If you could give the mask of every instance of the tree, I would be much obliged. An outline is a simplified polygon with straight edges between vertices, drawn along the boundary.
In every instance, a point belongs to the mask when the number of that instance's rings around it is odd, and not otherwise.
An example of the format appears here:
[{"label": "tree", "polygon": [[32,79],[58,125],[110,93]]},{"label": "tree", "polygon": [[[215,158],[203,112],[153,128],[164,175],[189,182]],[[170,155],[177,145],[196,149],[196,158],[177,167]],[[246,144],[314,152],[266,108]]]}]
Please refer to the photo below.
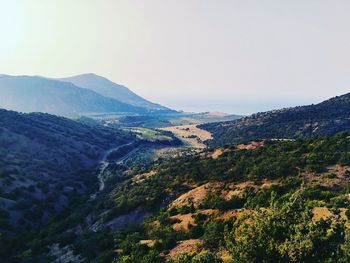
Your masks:
[{"label": "tree", "polygon": [[190,254],[183,254],[176,258],[177,259],[166,261],[169,263],[222,263],[222,260],[212,253],[210,252],[201,252],[203,253],[188,255]]},{"label": "tree", "polygon": [[144,256],[142,262],[145,263],[162,263],[163,261],[163,259],[159,256],[159,252],[153,249],[148,253],[148,254]]},{"label": "tree", "polygon": [[220,246],[223,241],[224,237],[224,230],[225,226],[223,221],[221,220],[212,220],[205,224],[204,225],[204,234],[202,238],[203,240],[203,246],[208,249],[216,249]]},{"label": "tree", "polygon": [[204,252],[199,254],[198,254],[193,257],[192,259],[192,263],[222,263],[222,260],[212,253],[210,252]]},{"label": "tree", "polygon": [[235,262],[327,262],[328,259],[333,262],[339,260],[342,256],[341,245],[344,241],[345,228],[343,222],[337,214],[326,220],[321,220],[317,222],[312,221],[312,212],[303,203],[300,192],[296,192],[291,197],[287,203],[280,205],[273,201],[268,209],[261,209],[250,215],[244,216],[235,222],[233,230],[226,234],[227,247],[233,257]]}]

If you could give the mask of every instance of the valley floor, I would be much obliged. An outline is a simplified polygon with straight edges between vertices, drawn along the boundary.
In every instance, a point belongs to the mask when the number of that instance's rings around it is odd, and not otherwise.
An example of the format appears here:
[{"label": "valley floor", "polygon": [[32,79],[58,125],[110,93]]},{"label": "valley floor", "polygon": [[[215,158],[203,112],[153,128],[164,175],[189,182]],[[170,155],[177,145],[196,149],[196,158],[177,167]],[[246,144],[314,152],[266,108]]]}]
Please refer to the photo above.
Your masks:
[{"label": "valley floor", "polygon": [[180,125],[178,126],[173,126],[161,128],[161,130],[169,131],[173,133],[176,137],[183,141],[188,145],[193,148],[202,149],[206,148],[204,141],[210,140],[212,137],[211,133],[205,130],[198,128],[197,125]]}]

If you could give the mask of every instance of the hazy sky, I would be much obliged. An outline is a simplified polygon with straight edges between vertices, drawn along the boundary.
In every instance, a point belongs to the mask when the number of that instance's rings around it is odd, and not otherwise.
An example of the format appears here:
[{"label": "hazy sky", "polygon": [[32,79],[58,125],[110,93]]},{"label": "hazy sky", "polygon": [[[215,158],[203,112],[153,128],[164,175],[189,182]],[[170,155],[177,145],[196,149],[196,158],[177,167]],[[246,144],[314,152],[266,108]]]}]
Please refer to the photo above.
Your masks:
[{"label": "hazy sky", "polygon": [[105,76],[118,83],[123,84],[147,99],[177,108],[197,110],[212,110],[245,113],[299,104],[318,102],[326,98],[350,92],[350,0],[163,0],[0,0],[0,73],[11,74],[42,75],[52,77],[61,77],[90,72]]}]

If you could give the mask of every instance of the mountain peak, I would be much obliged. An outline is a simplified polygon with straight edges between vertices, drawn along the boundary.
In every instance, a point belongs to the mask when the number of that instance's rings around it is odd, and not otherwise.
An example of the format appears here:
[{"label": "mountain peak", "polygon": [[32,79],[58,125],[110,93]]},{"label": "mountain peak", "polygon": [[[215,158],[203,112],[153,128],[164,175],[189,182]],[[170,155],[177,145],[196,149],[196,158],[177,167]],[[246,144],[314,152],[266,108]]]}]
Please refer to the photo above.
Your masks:
[{"label": "mountain peak", "polygon": [[144,114],[161,111],[166,112],[171,110],[164,107],[146,100],[131,91],[127,88],[117,84],[101,76],[91,73],[87,73],[67,78],[57,79],[40,76],[30,76],[26,75],[18,76],[13,76],[4,74],[0,74],[0,108],[25,112],[35,112],[39,111],[69,117],[74,117],[82,114],[107,112],[120,113],[140,113]]},{"label": "mountain peak", "polygon": [[84,73],[76,75],[69,77],[68,78],[78,77],[93,78],[97,78],[106,79],[106,78],[91,72],[92,73]]},{"label": "mountain peak", "polygon": [[1,94],[0,107],[2,108],[24,112],[43,112],[70,117],[75,117],[84,114],[94,112],[116,112],[139,113],[147,113],[146,109],[128,104],[115,99],[104,96],[91,90],[80,87],[69,82],[65,82],[54,79],[47,78],[39,76],[18,76],[0,75],[0,96]]},{"label": "mountain peak", "polygon": [[146,108],[147,110],[154,111],[170,111],[169,109],[158,104],[153,103],[139,96],[125,86],[117,84],[110,80],[104,77],[97,75],[93,73],[87,73],[65,78],[58,79],[59,80],[72,83],[77,86],[84,88],[89,89],[102,95],[108,97],[119,100],[119,101],[130,104],[134,106]]}]

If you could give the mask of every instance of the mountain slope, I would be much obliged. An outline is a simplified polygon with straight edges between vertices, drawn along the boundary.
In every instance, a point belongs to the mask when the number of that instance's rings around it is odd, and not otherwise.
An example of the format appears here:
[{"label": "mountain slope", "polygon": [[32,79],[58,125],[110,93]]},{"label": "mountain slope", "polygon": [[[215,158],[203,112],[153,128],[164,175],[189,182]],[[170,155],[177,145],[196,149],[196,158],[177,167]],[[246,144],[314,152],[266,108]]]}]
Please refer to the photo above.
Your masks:
[{"label": "mountain slope", "polygon": [[271,111],[256,114],[236,120],[232,121],[216,123],[206,124],[201,125],[200,127],[209,131],[213,134],[214,139],[208,143],[213,146],[226,145],[247,141],[264,139],[285,138],[293,139],[296,138],[301,138],[320,135],[331,135],[341,131],[345,131],[350,130],[350,93],[336,97],[315,105],[304,106]]},{"label": "mountain slope", "polygon": [[125,87],[117,84],[103,77],[91,73],[89,74],[83,74],[66,78],[61,78],[60,80],[69,82],[81,87],[92,90],[104,96],[113,98],[118,100],[138,107],[142,107],[147,109],[151,111],[169,111],[171,110],[158,104],[153,103],[144,99]]},{"label": "mountain slope", "polygon": [[103,96],[93,91],[76,86],[71,83],[34,76],[18,76],[0,75],[0,108],[4,108],[24,112],[43,112],[70,117],[75,117],[82,114],[94,112],[117,112],[140,113],[146,113],[147,110],[124,103],[114,99]]},{"label": "mountain slope", "polygon": [[[350,215],[349,197],[350,169],[350,133],[342,133],[335,136],[292,141],[266,141],[256,149],[241,149],[237,146],[218,149],[222,154],[216,155],[212,152],[183,155],[170,160],[161,160],[152,167],[116,185],[107,193],[91,200],[70,208],[65,214],[31,235],[23,234],[17,238],[4,237],[4,246],[0,246],[0,256],[6,259],[10,256],[22,262],[60,261],[62,255],[77,255],[84,262],[131,262],[139,263],[150,262],[160,263],[203,262],[243,262],[266,262],[348,262],[350,236],[348,231]],[[141,223],[136,227],[124,227],[131,222]]]},{"label": "mountain slope", "polygon": [[96,126],[92,127],[68,119],[41,113],[23,114],[11,111],[0,110],[0,232],[5,229],[12,232],[13,226],[17,226],[16,231],[21,229],[40,224],[59,211],[74,198],[91,190],[97,183],[96,173],[93,171],[106,152],[112,148],[127,144],[136,141],[135,137],[121,131]]}]

